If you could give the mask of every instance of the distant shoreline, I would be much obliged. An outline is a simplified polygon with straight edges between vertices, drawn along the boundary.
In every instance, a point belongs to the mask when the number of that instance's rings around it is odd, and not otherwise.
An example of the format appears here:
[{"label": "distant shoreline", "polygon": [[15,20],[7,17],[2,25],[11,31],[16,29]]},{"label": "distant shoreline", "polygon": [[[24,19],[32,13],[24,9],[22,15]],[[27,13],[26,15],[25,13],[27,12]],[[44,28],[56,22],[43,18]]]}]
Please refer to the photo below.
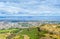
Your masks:
[{"label": "distant shoreline", "polygon": [[4,20],[3,21],[5,20],[6,22],[6,20],[11,21],[11,20],[16,21],[31,21],[29,20],[34,21],[60,21],[60,16],[0,16],[0,21]]}]

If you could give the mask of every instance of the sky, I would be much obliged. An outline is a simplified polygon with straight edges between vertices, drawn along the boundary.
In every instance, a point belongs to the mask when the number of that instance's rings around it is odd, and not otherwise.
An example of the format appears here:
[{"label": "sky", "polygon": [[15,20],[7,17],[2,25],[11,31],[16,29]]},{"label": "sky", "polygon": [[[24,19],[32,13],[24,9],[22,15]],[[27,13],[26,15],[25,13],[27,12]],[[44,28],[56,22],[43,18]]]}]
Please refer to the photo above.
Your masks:
[{"label": "sky", "polygon": [[60,0],[0,0],[0,20],[8,20],[6,19],[10,20],[14,20],[12,19],[17,20],[59,20],[60,22]]},{"label": "sky", "polygon": [[60,16],[60,0],[0,0],[0,16]]}]

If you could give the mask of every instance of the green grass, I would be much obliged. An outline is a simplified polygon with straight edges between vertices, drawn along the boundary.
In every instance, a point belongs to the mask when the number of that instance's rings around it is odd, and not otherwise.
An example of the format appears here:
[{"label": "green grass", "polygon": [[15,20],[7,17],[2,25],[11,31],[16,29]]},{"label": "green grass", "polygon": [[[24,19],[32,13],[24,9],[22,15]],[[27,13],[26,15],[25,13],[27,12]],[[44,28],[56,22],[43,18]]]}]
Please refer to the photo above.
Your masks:
[{"label": "green grass", "polygon": [[0,33],[7,33],[12,32],[16,32],[20,29],[12,28],[14,29],[10,29],[0,30]]},{"label": "green grass", "polygon": [[[43,36],[44,38],[44,34],[48,32],[46,31],[41,31],[39,32],[37,28],[26,28],[22,29],[14,28],[9,28],[11,29],[1,30],[0,29],[0,33],[10,33],[8,32],[15,34],[16,33],[18,33],[19,36],[20,34],[20,39],[23,39],[23,35],[27,35],[31,38],[29,39],[41,39],[39,38]],[[18,32],[21,31],[22,30],[22,32]],[[16,34],[16,35],[17,35],[17,34]]]},{"label": "green grass", "polygon": [[30,29],[23,29],[23,32],[21,32],[22,35],[26,34],[27,35],[31,38],[29,39],[38,39],[37,32],[38,34],[37,28],[32,28]]}]

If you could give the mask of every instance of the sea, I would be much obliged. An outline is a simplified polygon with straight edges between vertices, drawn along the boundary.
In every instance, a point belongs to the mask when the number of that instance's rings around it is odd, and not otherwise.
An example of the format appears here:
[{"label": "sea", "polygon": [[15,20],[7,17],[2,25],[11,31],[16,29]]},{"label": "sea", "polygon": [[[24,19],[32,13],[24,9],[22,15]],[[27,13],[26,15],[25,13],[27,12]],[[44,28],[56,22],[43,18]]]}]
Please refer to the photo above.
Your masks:
[{"label": "sea", "polygon": [[60,16],[0,16],[0,21],[8,21],[15,22],[19,22],[32,21],[56,21],[60,22]]}]

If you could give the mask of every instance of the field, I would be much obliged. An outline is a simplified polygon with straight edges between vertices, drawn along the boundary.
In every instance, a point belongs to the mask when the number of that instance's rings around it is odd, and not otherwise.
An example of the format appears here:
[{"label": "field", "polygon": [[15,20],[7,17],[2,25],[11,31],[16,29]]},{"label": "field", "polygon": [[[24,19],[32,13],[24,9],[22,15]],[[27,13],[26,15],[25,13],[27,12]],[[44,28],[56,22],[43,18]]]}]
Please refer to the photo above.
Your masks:
[{"label": "field", "polygon": [[36,27],[24,28],[16,28],[4,29],[0,30],[0,39],[60,39],[60,24],[43,24],[40,26]]}]

